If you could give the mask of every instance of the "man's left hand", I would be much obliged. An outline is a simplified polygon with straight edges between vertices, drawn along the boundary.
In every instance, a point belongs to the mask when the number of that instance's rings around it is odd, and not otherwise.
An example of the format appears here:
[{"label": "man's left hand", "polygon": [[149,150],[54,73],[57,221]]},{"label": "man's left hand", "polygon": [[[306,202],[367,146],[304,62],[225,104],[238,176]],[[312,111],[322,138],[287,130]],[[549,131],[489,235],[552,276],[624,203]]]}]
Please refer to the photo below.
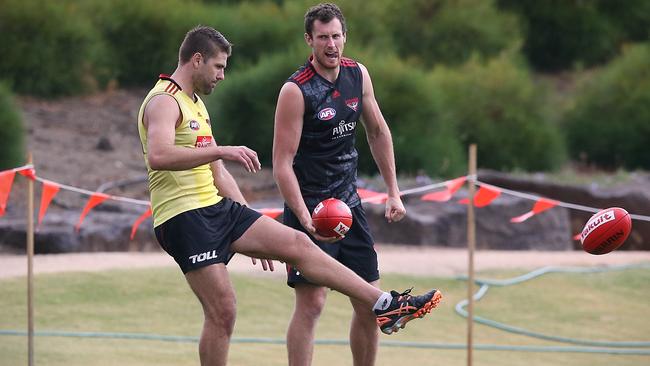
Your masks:
[{"label": "man's left hand", "polygon": [[406,214],[406,210],[404,206],[400,197],[388,197],[386,202],[385,217],[389,223],[401,221]]},{"label": "man's left hand", "polygon": [[[259,259],[261,263],[262,267],[264,271],[271,270],[269,271],[274,271],[274,268],[273,261],[268,259]],[[252,263],[254,265],[256,265],[258,259],[251,257]]]}]

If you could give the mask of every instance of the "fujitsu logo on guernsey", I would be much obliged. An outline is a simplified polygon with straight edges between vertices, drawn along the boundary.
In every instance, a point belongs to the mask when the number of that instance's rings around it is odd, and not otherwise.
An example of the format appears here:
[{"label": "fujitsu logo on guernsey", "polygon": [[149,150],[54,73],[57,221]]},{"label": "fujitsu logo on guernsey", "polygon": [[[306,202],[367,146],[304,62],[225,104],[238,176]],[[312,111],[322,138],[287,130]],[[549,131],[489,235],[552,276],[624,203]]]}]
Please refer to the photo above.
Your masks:
[{"label": "fujitsu logo on guernsey", "polygon": [[318,112],[318,119],[325,121],[332,119],[336,114],[336,110],[333,108],[329,107],[324,109],[323,109]]},{"label": "fujitsu logo on guernsey", "polygon": [[336,139],[342,137],[351,135],[354,131],[356,126],[356,121],[348,122],[344,121],[346,120],[341,120],[338,126],[333,128],[333,134],[332,132],[333,139]]},{"label": "fujitsu logo on guernsey", "polygon": [[189,258],[192,262],[194,264],[198,262],[202,262],[206,260],[217,258],[217,254],[216,250],[212,250],[212,251],[202,253],[195,255],[190,256]]}]

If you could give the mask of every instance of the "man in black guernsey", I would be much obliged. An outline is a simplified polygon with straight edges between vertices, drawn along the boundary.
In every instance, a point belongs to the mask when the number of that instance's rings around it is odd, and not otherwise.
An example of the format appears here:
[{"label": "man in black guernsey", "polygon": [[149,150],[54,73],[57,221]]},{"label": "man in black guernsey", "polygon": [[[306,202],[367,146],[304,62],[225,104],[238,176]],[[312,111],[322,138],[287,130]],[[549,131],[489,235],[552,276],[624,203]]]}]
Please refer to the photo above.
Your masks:
[{"label": "man in black guernsey", "polygon": [[[373,157],[388,188],[385,215],[388,222],[400,221],[405,214],[397,183],[391,133],[377,103],[368,71],[363,65],[342,56],[346,35],[345,20],[339,8],[333,4],[320,4],[309,9],[305,16],[305,40],[313,50],[306,63],[289,78],[280,91],[275,117],[273,156],[274,177],[285,200],[284,224],[309,234],[318,246],[374,286],[379,287],[378,263],[374,245],[356,187],[358,154],[355,148],[355,131],[359,120],[363,122]],[[287,343],[290,366],[311,364],[316,324],[325,303],[327,292],[326,288],[309,282],[294,268],[288,267],[288,285],[294,287],[296,296],[295,309],[288,329]],[[354,365],[374,365],[378,346],[377,324],[384,333],[390,334],[403,327],[408,321],[425,314],[437,305],[442,296],[439,291],[434,290],[422,296],[412,297],[406,292],[397,295],[425,305],[421,313],[398,317],[400,321],[390,320],[352,300],[353,314],[350,333],[350,341]],[[323,237],[316,233],[311,217],[314,207],[322,200],[331,197],[337,198],[348,204],[353,214],[353,225],[345,237]]]}]

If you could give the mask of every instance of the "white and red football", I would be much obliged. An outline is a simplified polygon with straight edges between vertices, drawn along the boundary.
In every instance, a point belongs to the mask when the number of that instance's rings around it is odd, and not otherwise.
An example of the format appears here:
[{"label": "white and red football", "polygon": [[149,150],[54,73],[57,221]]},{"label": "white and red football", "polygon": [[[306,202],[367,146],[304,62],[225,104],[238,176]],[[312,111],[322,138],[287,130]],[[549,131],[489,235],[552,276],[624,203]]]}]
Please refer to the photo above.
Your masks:
[{"label": "white and red football", "polygon": [[629,235],[631,231],[631,218],[628,212],[622,208],[612,207],[600,211],[591,217],[585,225],[581,234],[581,242],[584,250],[591,254],[600,255],[608,253],[616,249],[622,245]]},{"label": "white and red football", "polygon": [[349,231],[352,224],[352,214],[350,208],[343,202],[335,198],[330,198],[322,201],[314,208],[312,215],[312,219],[315,227],[318,234],[324,236],[324,237],[343,236]]}]

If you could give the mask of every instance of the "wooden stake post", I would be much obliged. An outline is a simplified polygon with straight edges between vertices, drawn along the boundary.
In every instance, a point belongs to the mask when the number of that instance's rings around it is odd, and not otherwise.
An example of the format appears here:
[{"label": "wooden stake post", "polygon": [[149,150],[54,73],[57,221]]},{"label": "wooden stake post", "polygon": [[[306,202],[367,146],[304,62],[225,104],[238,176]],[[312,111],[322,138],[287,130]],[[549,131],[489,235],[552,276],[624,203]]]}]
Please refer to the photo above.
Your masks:
[{"label": "wooden stake post", "polygon": [[477,158],[476,155],[476,144],[469,145],[469,171],[468,188],[469,198],[467,222],[468,256],[468,289],[467,296],[468,300],[467,335],[467,365],[472,366],[473,362],[473,331],[474,277],[474,254],[476,241],[475,232],[475,223],[474,202]]},{"label": "wooden stake post", "polygon": [[[34,245],[34,181],[31,179],[27,179],[28,185],[28,194],[27,201],[28,205],[27,210],[27,236],[26,240],[27,246],[27,275],[28,289],[27,293],[28,311],[28,366],[34,366],[34,317],[33,294],[33,267]],[[28,163],[32,165],[32,159],[31,154],[29,154]]]}]

